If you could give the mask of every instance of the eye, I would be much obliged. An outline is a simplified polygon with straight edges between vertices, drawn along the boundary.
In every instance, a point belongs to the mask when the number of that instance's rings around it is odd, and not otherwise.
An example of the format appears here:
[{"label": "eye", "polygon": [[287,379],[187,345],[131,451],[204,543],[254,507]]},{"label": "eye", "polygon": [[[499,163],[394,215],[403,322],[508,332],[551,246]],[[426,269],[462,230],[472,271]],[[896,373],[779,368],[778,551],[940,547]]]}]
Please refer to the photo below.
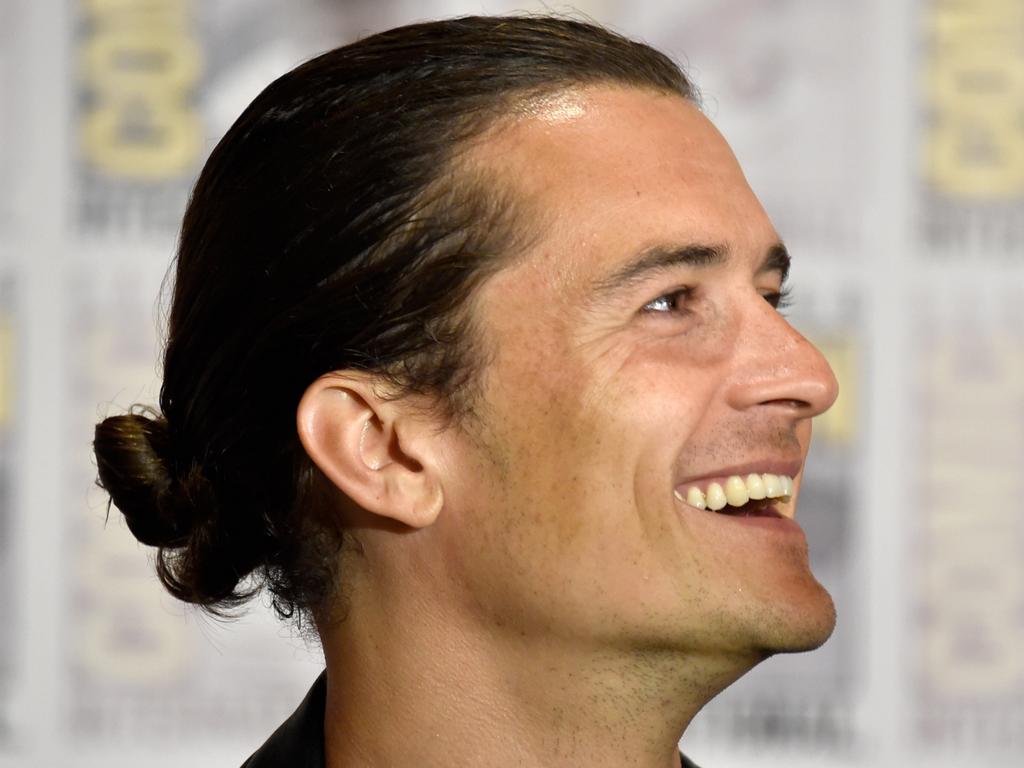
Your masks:
[{"label": "eye", "polygon": [[683,305],[690,296],[691,292],[691,288],[681,288],[657,297],[649,302],[643,307],[642,312],[648,314],[667,314],[684,312],[685,309]]},{"label": "eye", "polygon": [[765,300],[774,308],[780,311],[792,305],[792,290],[788,287],[783,287],[778,291],[770,292],[762,294]]}]

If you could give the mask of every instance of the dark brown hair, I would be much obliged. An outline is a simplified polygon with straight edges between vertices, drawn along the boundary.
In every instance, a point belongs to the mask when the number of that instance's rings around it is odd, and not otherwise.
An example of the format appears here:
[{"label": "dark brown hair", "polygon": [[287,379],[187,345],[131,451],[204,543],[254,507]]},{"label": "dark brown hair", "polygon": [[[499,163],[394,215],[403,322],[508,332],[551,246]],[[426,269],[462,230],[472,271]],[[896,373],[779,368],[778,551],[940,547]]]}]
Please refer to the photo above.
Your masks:
[{"label": "dark brown hair", "polygon": [[158,576],[173,595],[217,613],[238,605],[266,584],[281,615],[320,611],[333,594],[342,535],[316,513],[317,473],[297,438],[294,413],[302,393],[317,377],[332,370],[357,369],[379,373],[397,392],[434,395],[452,419],[464,415],[471,405],[473,374],[481,359],[467,306],[480,282],[523,246],[526,229],[521,203],[494,174],[459,163],[459,152],[522,101],[576,85],[614,83],[696,98],[682,71],[660,52],[591,24],[556,17],[469,17],[391,29],[321,55],[274,81],[248,107],[212,152],[194,188],[182,225],[166,344],[159,411],[138,407],[97,424],[94,445],[100,483],[140,542],[155,547]]}]

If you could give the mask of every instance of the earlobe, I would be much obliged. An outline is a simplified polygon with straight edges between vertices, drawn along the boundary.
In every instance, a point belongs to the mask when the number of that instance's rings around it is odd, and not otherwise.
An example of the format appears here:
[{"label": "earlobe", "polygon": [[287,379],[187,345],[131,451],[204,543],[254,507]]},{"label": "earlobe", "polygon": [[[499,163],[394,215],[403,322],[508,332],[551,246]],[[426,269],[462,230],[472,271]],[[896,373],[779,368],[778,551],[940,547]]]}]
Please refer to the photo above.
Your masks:
[{"label": "earlobe", "polygon": [[381,398],[374,389],[372,376],[348,371],[325,374],[308,387],[297,408],[297,430],[304,449],[323,474],[348,497],[366,511],[417,528],[433,524],[443,506],[443,491],[435,462],[428,460],[430,430],[419,424],[412,412],[408,412],[400,400]]}]

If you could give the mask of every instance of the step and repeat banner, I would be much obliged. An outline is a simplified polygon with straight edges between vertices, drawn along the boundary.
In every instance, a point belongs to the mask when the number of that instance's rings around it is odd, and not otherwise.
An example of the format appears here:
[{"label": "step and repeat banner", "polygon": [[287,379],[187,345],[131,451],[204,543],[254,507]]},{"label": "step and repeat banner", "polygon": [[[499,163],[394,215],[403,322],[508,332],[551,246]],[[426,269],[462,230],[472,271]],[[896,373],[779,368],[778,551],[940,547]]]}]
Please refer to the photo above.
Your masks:
[{"label": "step and repeat banner", "polygon": [[1024,3],[1007,0],[964,2],[933,0],[922,5],[917,22],[919,47],[912,164],[917,215],[909,225],[916,270],[929,277],[908,289],[909,308],[906,324],[913,352],[904,371],[912,398],[910,456],[916,503],[908,511],[906,608],[910,622],[906,645],[910,711],[907,736],[933,751],[964,754],[1000,750],[1024,758],[1024,521],[1011,498],[1024,477],[1024,306],[1022,302],[1024,251]]},{"label": "step and repeat banner", "polygon": [[[574,11],[655,45],[681,61],[702,90],[704,109],[726,135],[794,257],[795,304],[789,317],[828,357],[842,385],[841,399],[818,423],[800,508],[815,570],[838,604],[839,628],[822,650],[768,661],[705,708],[683,739],[687,754],[705,765],[1017,766],[1024,757],[1024,517],[1015,498],[1024,478],[1024,7],[1020,0],[924,0],[896,3],[838,0],[579,0]],[[244,107],[273,78],[320,51],[403,22],[473,12],[571,10],[560,4],[418,0],[3,0],[0,9],[0,419],[0,766],[237,765],[294,707],[323,665],[318,647],[294,634],[257,601],[243,619],[219,623],[178,605],[160,591],[151,562],[98,492],[89,444],[96,420],[157,396],[160,334],[167,303],[158,301],[190,186],[210,149]],[[23,484],[37,466],[50,466],[53,491]],[[29,578],[42,570],[29,553],[52,557],[52,579]],[[32,397],[41,381],[53,398]]]},{"label": "step and repeat banner", "polygon": [[21,94],[16,89],[16,72],[19,64],[13,42],[23,29],[23,19],[16,4],[0,5],[0,179],[5,180],[0,185],[0,585],[0,661],[0,754],[13,742],[13,724],[14,684],[18,661],[17,644],[22,641],[18,631],[24,624],[19,622],[17,592],[27,588],[22,577],[15,569],[15,527],[25,511],[16,504],[14,493],[16,468],[14,460],[17,447],[15,429],[18,405],[15,381],[19,368],[16,360],[21,314],[18,291],[18,263],[22,260],[12,244],[15,237],[13,208],[17,188],[14,161],[17,153],[16,138],[22,134],[15,131],[17,110]]}]

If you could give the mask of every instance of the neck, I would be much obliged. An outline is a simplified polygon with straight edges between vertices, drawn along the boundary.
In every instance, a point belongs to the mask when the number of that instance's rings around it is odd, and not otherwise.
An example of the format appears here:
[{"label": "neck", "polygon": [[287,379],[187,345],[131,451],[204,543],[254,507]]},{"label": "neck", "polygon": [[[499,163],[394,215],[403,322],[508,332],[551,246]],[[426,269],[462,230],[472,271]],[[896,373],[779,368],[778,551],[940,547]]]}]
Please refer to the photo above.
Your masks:
[{"label": "neck", "polygon": [[678,768],[678,744],[688,724],[705,703],[755,664],[757,659],[713,658],[674,651],[581,651],[581,644],[520,636],[518,632],[483,627],[416,602],[414,607],[399,600],[363,605],[355,599],[344,621],[321,627],[328,672],[325,742],[328,768],[361,765],[498,765]]}]

